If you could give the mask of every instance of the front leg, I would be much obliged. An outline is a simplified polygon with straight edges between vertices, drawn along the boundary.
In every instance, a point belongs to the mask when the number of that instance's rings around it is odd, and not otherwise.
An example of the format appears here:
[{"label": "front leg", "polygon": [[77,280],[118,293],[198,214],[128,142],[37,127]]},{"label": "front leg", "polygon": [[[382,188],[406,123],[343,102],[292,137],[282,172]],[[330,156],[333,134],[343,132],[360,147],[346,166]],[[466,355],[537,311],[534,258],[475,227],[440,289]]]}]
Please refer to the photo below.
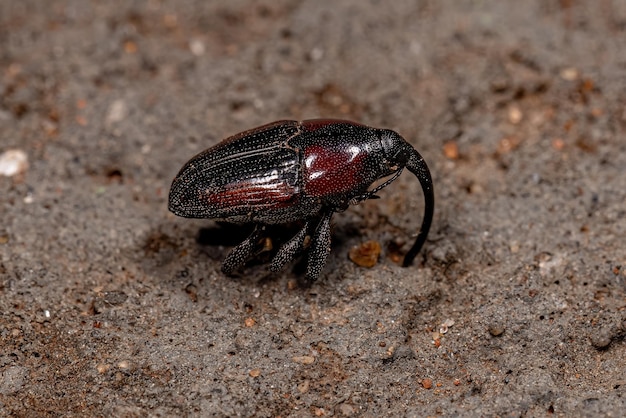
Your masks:
[{"label": "front leg", "polygon": [[372,192],[367,192],[363,194],[355,197],[349,200],[349,205],[357,205],[362,202],[366,200],[375,199],[380,199],[380,196],[376,195]]},{"label": "front leg", "polygon": [[330,221],[334,211],[327,211],[322,217],[312,238],[310,247],[308,251],[308,258],[306,278],[307,282],[313,282],[319,277],[325,265],[330,248],[331,240]]},{"label": "front leg", "polygon": [[251,235],[238,245],[232,249],[223,262],[221,269],[224,274],[231,275],[236,270],[243,266],[248,259],[252,256],[261,236],[262,232],[264,231],[264,227],[256,225]]},{"label": "front leg", "polygon": [[363,201],[370,199],[379,199],[380,197],[376,195],[376,193],[387,186],[400,176],[402,172],[403,168],[399,168],[394,172],[393,176],[386,181],[370,191],[366,191],[366,192],[360,195],[354,197],[350,199],[349,204],[354,205],[358,204]]}]

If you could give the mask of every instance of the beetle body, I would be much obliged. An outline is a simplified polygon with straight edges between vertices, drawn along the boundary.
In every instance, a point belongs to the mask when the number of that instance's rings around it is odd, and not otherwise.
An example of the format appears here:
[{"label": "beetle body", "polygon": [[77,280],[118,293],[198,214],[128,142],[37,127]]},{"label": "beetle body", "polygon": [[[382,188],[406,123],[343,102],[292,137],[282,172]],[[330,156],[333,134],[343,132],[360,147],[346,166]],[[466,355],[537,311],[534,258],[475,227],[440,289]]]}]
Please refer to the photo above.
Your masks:
[{"label": "beetle body", "polygon": [[[395,179],[405,167],[415,174],[421,182],[426,202],[422,227],[414,245],[405,258],[405,265],[410,264],[424,242],[431,222],[434,206],[432,182],[428,168],[418,152],[395,132],[383,129],[376,129],[352,122],[337,120],[311,120],[302,122],[292,121],[279,121],[235,135],[200,153],[184,165],[174,180],[169,194],[169,210],[179,216],[195,218],[208,218],[232,222],[250,222],[262,225],[305,220],[305,227],[280,249],[269,267],[277,271],[303,250],[306,236],[312,236],[308,257],[307,279],[315,280],[322,271],[330,245],[330,219],[333,213],[347,209],[349,205],[377,197],[375,193]],[[257,242],[261,236],[262,228],[257,227],[250,237],[232,251],[224,262],[222,270],[228,274],[240,267],[252,255]],[[393,175],[391,179],[370,191],[371,185],[378,180]]]}]

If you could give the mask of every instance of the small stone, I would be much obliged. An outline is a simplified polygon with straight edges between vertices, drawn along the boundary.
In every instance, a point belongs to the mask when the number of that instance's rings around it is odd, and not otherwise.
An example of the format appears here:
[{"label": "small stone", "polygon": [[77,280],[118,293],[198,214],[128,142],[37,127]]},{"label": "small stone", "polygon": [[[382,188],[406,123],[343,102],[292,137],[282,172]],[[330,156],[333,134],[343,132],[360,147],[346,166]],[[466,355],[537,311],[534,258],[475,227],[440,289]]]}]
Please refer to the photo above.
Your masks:
[{"label": "small stone", "polygon": [[110,366],[106,364],[101,363],[96,366],[98,373],[103,374],[107,372],[110,368]]},{"label": "small stone", "polygon": [[554,150],[560,151],[564,149],[565,145],[565,141],[561,138],[554,138],[551,143]]},{"label": "small stone", "polygon": [[304,364],[311,364],[315,361],[315,357],[311,356],[295,356],[297,357],[293,357],[292,360],[297,363]]},{"label": "small stone", "polygon": [[446,158],[453,160],[457,160],[459,157],[459,151],[457,143],[454,141],[449,141],[444,144],[443,148],[443,152]]},{"label": "small stone", "polygon": [[324,55],[324,51],[322,48],[316,47],[310,51],[309,55],[312,61],[319,61]]},{"label": "small stone", "polygon": [[28,167],[28,158],[27,154],[23,151],[18,149],[10,149],[0,154],[0,174],[5,176],[10,177],[20,174],[26,171]]},{"label": "small stone", "polygon": [[422,386],[426,389],[431,389],[433,384],[432,379],[428,378],[426,378],[422,380]]},{"label": "small stone", "polygon": [[455,323],[455,321],[451,319],[446,319],[441,325],[440,323],[439,332],[441,334],[445,334],[447,333],[449,328],[453,326]]},{"label": "small stone", "polygon": [[250,376],[255,378],[259,376],[260,376],[261,372],[262,371],[258,368],[257,368],[250,370],[249,373]]},{"label": "small stone", "polygon": [[363,243],[359,246],[354,247],[350,250],[349,255],[350,260],[356,264],[362,267],[370,268],[376,265],[378,261],[379,256],[381,252],[381,245],[376,241],[371,240]]},{"label": "small stone", "polygon": [[491,335],[495,337],[502,335],[505,331],[505,327],[504,326],[500,324],[495,323],[490,325],[489,324],[488,330]]},{"label": "small stone", "polygon": [[0,371],[0,395],[11,395],[23,389],[28,383],[28,378],[30,374],[28,368],[17,366],[9,366]]},{"label": "small stone", "polygon": [[135,42],[131,41],[125,41],[123,47],[124,47],[124,51],[129,54],[133,54],[137,52],[138,48],[137,44]]},{"label": "small stone", "polygon": [[297,386],[298,391],[302,394],[307,393],[310,387],[310,382],[307,378],[307,380],[305,380]]},{"label": "small stone", "polygon": [[326,414],[324,409],[323,408],[313,407],[314,415],[319,417],[321,416],[325,416]]},{"label": "small stone", "polygon": [[204,55],[205,51],[205,46],[203,42],[201,40],[197,39],[192,39],[189,43],[189,48],[193,55],[197,56],[201,56]]},{"label": "small stone", "polygon": [[113,124],[119,122],[123,120],[127,117],[128,111],[128,106],[124,100],[119,99],[112,102],[108,109],[106,120],[106,124]]},{"label": "small stone", "polygon": [[347,416],[352,416],[356,412],[353,406],[349,404],[343,403],[338,406],[339,413],[340,411],[342,415]]},{"label": "small stone", "polygon": [[248,317],[250,318],[246,318],[244,322],[246,327],[253,327],[256,323],[256,321],[252,318]]},{"label": "small stone", "polygon": [[573,68],[564,68],[560,73],[561,78],[568,81],[572,81],[576,80],[579,76],[579,73],[577,69]]},{"label": "small stone", "polygon": [[595,348],[600,350],[605,349],[611,344],[613,336],[613,330],[610,328],[601,328],[594,333],[591,337],[591,342],[594,347]]},{"label": "small stone", "polygon": [[513,106],[509,109],[508,116],[509,122],[515,125],[519,123],[522,119],[523,118],[523,114],[521,110],[517,106]]}]

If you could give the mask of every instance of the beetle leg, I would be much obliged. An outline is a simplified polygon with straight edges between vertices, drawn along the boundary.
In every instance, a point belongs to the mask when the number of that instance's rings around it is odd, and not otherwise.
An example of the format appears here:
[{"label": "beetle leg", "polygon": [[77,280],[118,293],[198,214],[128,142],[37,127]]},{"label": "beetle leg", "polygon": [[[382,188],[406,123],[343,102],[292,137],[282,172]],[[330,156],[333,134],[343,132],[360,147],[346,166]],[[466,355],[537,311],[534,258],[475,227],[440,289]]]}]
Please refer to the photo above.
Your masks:
[{"label": "beetle leg", "polygon": [[247,260],[252,256],[264,229],[262,226],[256,225],[251,235],[238,245],[232,249],[223,262],[221,269],[223,273],[229,275],[244,265]]},{"label": "beetle leg", "polygon": [[293,260],[298,253],[302,250],[309,226],[309,221],[306,221],[305,225],[299,232],[280,248],[270,263],[270,271],[275,272],[279,271],[288,263]]},{"label": "beetle leg", "polygon": [[356,205],[366,200],[373,199],[380,199],[380,196],[376,195],[372,192],[368,192],[361,195],[357,196],[351,199],[350,198],[349,204],[352,205]]},{"label": "beetle leg", "polygon": [[349,203],[355,205],[363,201],[370,199],[378,199],[381,197],[376,195],[376,193],[384,188],[394,181],[395,179],[399,177],[402,172],[403,168],[398,168],[395,172],[389,179],[372,190],[365,193],[359,196],[352,198]]},{"label": "beetle leg", "polygon": [[309,250],[306,277],[307,281],[312,282],[318,278],[324,268],[328,254],[330,251],[331,238],[330,223],[331,218],[334,212],[332,211],[327,211],[322,217],[312,238]]}]

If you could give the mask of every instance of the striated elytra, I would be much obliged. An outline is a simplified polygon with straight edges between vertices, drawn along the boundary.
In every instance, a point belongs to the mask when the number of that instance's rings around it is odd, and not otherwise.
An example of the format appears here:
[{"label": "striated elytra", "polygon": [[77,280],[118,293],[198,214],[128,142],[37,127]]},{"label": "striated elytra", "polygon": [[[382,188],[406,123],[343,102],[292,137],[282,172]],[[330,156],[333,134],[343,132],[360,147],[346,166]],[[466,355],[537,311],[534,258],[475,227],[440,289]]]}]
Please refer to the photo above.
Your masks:
[{"label": "striated elytra", "polygon": [[[222,271],[228,275],[242,266],[254,253],[266,225],[304,220],[304,227],[280,248],[270,264],[271,271],[278,271],[305,249],[305,238],[310,236],[310,244],[307,249],[307,280],[314,282],[322,272],[330,248],[330,221],[333,214],[365,200],[378,198],[376,193],[396,179],[405,167],[417,177],[422,187],[425,201],[424,214],[420,230],[412,247],[405,256],[403,266],[409,266],[424,244],[431,225],[434,209],[434,194],[430,172],[422,156],[397,133],[390,130],[373,128],[349,121],[324,119],[301,121],[279,121],[237,134],[198,154],[185,164],[173,181],[169,195],[169,210],[179,216],[193,218],[207,218],[237,223],[255,223],[256,227],[250,236],[232,250],[223,263]],[[386,181],[370,190],[373,183],[388,176]]]}]

